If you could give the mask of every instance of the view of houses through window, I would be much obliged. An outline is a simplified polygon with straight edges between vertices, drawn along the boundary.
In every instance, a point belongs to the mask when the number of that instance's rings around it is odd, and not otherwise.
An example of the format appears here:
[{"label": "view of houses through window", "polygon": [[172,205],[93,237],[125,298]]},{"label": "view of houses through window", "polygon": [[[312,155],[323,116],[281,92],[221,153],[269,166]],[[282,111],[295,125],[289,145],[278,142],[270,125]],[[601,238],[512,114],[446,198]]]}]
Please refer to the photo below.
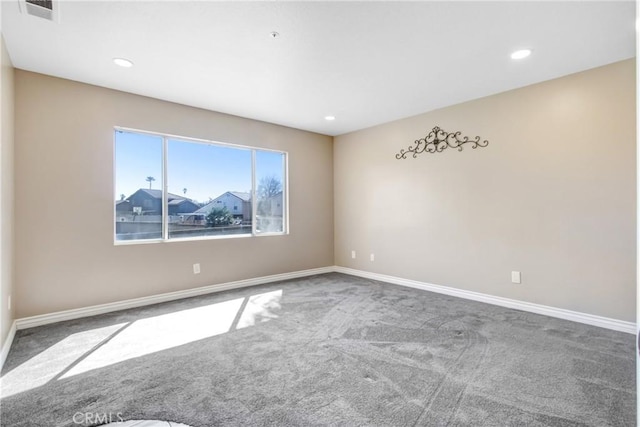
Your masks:
[{"label": "view of houses through window", "polygon": [[115,241],[134,240],[154,240],[247,234],[285,233],[286,229],[286,153],[282,152],[170,137],[166,136],[117,129],[115,135]]}]

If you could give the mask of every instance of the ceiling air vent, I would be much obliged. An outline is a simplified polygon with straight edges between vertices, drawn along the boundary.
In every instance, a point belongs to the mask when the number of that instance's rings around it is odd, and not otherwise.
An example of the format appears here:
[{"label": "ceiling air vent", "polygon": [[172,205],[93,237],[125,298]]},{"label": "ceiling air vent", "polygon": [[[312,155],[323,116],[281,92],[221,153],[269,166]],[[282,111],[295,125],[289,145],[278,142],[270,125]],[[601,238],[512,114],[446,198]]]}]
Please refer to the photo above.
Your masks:
[{"label": "ceiling air vent", "polygon": [[19,2],[22,13],[45,19],[50,21],[59,22],[58,5],[58,1],[54,0],[20,0]]}]

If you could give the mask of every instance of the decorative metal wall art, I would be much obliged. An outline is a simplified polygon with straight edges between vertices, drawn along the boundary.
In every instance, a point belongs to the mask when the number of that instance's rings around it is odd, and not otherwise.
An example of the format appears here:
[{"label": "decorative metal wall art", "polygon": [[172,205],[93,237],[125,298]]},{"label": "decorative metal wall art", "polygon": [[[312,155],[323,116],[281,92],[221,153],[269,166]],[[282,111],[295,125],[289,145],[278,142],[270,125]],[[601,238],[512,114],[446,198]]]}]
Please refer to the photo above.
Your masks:
[{"label": "decorative metal wall art", "polygon": [[480,137],[476,136],[473,140],[466,136],[461,137],[461,131],[448,133],[437,126],[436,125],[430,133],[425,137],[415,141],[414,145],[408,147],[408,149],[401,149],[399,153],[395,155],[396,159],[405,159],[408,154],[412,154],[413,158],[417,158],[417,155],[426,152],[430,153],[441,152],[448,148],[456,148],[462,152],[464,144],[469,144],[474,149],[478,147],[486,147],[490,143],[486,140],[481,141]]}]

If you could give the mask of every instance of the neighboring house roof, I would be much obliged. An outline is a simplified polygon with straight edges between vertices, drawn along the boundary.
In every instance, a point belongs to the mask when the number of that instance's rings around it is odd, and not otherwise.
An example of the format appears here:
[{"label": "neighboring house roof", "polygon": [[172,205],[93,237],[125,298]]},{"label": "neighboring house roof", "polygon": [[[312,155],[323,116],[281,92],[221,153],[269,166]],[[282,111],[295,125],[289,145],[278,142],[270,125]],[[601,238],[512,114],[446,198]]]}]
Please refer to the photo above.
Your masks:
[{"label": "neighboring house roof", "polygon": [[205,214],[209,212],[215,206],[213,206],[215,202],[213,201],[200,208],[193,212],[193,213],[200,214]]},{"label": "neighboring house roof", "polygon": [[[141,188],[134,193],[125,200],[127,200],[137,193],[143,192],[154,198],[158,199],[162,199],[162,190],[156,189],[147,189]],[[192,200],[185,197],[170,193],[168,193],[168,198],[169,202],[174,200],[189,201],[193,202]]]},{"label": "neighboring house roof", "polygon": [[116,200],[116,205],[119,205],[125,203],[130,203],[130,201],[128,200],[118,200],[117,202]]},{"label": "neighboring house roof", "polygon": [[230,191],[226,193],[229,193],[243,200],[244,201],[249,202],[251,199],[251,193],[245,192],[240,192]]},{"label": "neighboring house roof", "polygon": [[228,194],[234,196],[244,202],[251,202],[251,193],[243,192],[228,191],[214,199],[209,203],[201,208],[195,211],[194,213],[207,213],[213,209],[217,203],[219,199]]},{"label": "neighboring house roof", "polygon": [[197,204],[192,201],[188,199],[175,199],[171,200],[171,198],[168,203],[169,206],[175,206],[187,203],[197,206]]},{"label": "neighboring house roof", "polygon": [[133,194],[135,194],[141,192],[145,193],[149,195],[154,198],[158,198],[158,199],[162,197],[162,191],[158,189],[146,189],[142,188],[138,190]]}]

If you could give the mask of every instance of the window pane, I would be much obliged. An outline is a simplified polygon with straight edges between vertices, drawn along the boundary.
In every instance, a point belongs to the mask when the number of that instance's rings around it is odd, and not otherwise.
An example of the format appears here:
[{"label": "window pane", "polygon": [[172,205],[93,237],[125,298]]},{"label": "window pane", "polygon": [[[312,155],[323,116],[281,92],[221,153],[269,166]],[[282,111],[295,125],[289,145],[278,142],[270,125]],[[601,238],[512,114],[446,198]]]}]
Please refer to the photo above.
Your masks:
[{"label": "window pane", "polygon": [[285,217],[285,202],[284,195],[285,177],[284,170],[285,160],[284,153],[256,150],[256,196],[257,200],[256,221],[256,233],[261,233],[284,232]]},{"label": "window pane", "polygon": [[168,189],[169,238],[182,238],[239,234],[251,234],[251,151],[247,149],[235,148],[210,144],[189,142],[169,139],[167,173]]},{"label": "window pane", "polygon": [[116,130],[115,137],[115,225],[116,240],[133,240],[162,239],[162,137]]}]

